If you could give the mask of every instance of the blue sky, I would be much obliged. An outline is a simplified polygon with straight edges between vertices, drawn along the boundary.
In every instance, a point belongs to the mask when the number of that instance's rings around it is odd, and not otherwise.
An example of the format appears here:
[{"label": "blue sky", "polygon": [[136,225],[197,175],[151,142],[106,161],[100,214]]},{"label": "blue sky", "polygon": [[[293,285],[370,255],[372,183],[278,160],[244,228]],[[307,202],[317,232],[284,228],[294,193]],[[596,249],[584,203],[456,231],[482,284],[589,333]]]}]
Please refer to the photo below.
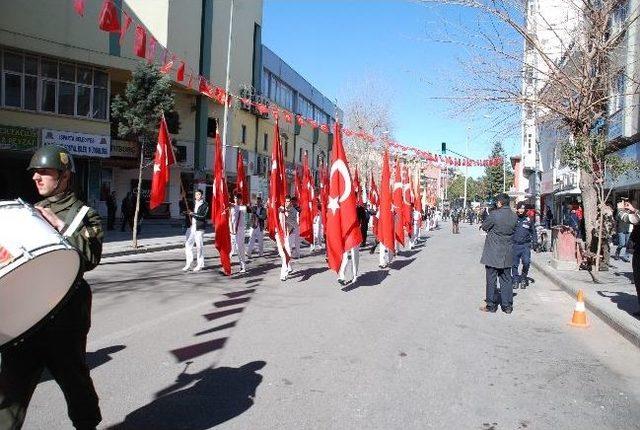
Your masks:
[{"label": "blue sky", "polygon": [[[373,75],[376,79],[384,81],[392,95],[390,102],[392,108],[396,139],[403,144],[438,152],[442,141],[447,142],[449,148],[464,153],[467,128],[472,136],[469,153],[471,158],[486,158],[494,139],[489,133],[483,133],[488,122],[495,120],[490,117],[473,121],[451,114],[452,102],[429,99],[446,94],[449,76],[460,75],[460,61],[465,61],[468,54],[460,46],[436,42],[432,39],[442,37],[445,22],[472,26],[476,19],[472,12],[459,7],[435,5],[426,6],[415,2],[398,0],[350,1],[326,0],[322,1],[264,0],[263,29],[263,42],[328,97],[340,101],[349,85],[365,75]],[[504,138],[503,143],[510,156],[520,151],[517,134]],[[481,169],[473,169],[472,175],[481,174]]]}]

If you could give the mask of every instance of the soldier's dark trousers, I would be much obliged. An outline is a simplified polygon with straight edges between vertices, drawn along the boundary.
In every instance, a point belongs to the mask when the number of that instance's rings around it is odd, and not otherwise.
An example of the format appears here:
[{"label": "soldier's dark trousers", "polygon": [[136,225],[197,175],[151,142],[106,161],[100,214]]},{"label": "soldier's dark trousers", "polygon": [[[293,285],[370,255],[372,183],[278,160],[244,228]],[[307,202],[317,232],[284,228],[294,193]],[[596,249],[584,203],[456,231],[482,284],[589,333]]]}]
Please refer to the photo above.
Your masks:
[{"label": "soldier's dark trousers", "polygon": [[640,252],[634,252],[632,258],[632,268],[633,278],[636,290],[637,295],[637,299],[640,307]]},{"label": "soldier's dark trousers", "polygon": [[71,299],[54,319],[43,328],[27,338],[24,342],[3,352],[0,371],[0,430],[14,430],[22,427],[30,399],[46,367],[62,390],[67,404],[69,417],[76,429],[94,429],[101,420],[101,416],[98,404],[98,397],[94,388],[85,359],[86,353],[86,341],[90,323],[91,293],[86,283]]},{"label": "soldier's dark trousers", "polygon": [[[530,266],[531,260],[531,250],[529,244],[513,244],[513,261],[512,274],[513,282],[517,282],[524,281],[527,277]],[[522,271],[519,276],[519,267],[521,262],[522,264]]]},{"label": "soldier's dark trousers", "polygon": [[453,222],[452,225],[452,233],[457,234],[459,234],[459,223],[457,222]]},{"label": "soldier's dark trousers", "polygon": [[[489,309],[496,309],[499,304],[504,308],[513,306],[513,288],[512,283],[511,268],[496,268],[488,266],[485,266],[486,274],[486,304]],[[500,296],[497,292],[498,277],[500,281]]]}]

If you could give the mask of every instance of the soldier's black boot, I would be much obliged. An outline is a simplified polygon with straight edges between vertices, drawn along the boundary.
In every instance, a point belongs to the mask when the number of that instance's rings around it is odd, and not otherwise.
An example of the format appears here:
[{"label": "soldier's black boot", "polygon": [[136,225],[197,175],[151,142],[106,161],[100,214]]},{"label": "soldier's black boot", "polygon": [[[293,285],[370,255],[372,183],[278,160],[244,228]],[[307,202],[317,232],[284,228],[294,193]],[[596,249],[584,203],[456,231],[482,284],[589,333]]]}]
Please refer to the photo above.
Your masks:
[{"label": "soldier's black boot", "polygon": [[513,285],[513,289],[515,290],[520,288],[520,281],[518,280],[514,280]]}]

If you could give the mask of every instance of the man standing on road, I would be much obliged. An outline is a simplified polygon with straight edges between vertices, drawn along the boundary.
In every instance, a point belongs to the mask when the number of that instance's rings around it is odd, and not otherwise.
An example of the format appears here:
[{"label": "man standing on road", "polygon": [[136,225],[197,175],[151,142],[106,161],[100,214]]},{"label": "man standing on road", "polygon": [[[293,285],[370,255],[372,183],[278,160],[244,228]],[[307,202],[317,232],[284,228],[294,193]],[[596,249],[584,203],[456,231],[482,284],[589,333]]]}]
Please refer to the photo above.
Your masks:
[{"label": "man standing on road", "polygon": [[247,258],[251,258],[254,247],[257,243],[259,257],[262,257],[263,253],[263,243],[265,222],[267,215],[266,208],[262,205],[262,196],[257,196],[255,205],[249,208],[250,215],[251,219],[250,238],[247,250]]},{"label": "man standing on road", "polygon": [[[509,196],[503,192],[497,196],[496,209],[491,211],[481,227],[487,234],[480,262],[485,265],[486,275],[486,305],[479,309],[484,312],[496,312],[499,304],[505,313],[510,314],[513,308],[513,290],[511,272],[513,261],[513,235],[518,219],[509,206]],[[500,277],[500,288],[501,298],[497,294],[497,282]]]},{"label": "man standing on road", "polygon": [[240,266],[240,273],[246,273],[245,254],[245,236],[246,222],[245,217],[247,210],[246,206],[242,204],[242,198],[241,194],[237,193],[233,196],[234,201],[231,207],[230,215],[229,219],[232,247],[236,249]]},{"label": "man standing on road", "polygon": [[[55,315],[47,320],[45,324],[18,344],[10,347],[1,354],[0,383],[0,429],[18,429],[22,427],[30,400],[45,366],[63,391],[67,406],[68,415],[76,429],[86,430],[95,429],[102,419],[97,396],[86,361],[86,342],[91,323],[91,288],[82,275],[97,266],[101,260],[103,233],[100,217],[95,210],[84,205],[73,192],[74,165],[72,157],[66,149],[53,145],[40,148],[33,156],[29,165],[38,193],[45,199],[36,204],[36,208],[49,223],[64,236],[80,255],[80,271],[68,299]],[[24,285],[24,288],[38,289],[39,285]]]},{"label": "man standing on road", "polygon": [[[535,226],[533,222],[526,212],[525,202],[519,202],[516,209],[517,217],[517,224],[513,236],[513,265],[512,269],[513,289],[521,288],[526,289],[529,284],[528,278],[528,274],[531,258],[531,245],[537,241]],[[522,271],[519,276],[519,267],[521,261],[522,263]]]},{"label": "man standing on road", "polygon": [[[630,238],[634,243],[632,261],[633,280],[636,290],[638,303],[640,307],[640,245],[634,245],[636,244],[640,244],[640,212],[631,205],[628,201],[624,201],[618,205],[618,219],[626,223],[633,225],[633,229]],[[632,314],[637,318],[640,318],[640,309]]]},{"label": "man standing on road", "polygon": [[196,245],[197,261],[196,266],[193,270],[194,272],[202,270],[204,267],[203,240],[208,210],[208,206],[206,202],[203,198],[203,192],[197,189],[194,194],[194,212],[188,211],[188,213],[191,217],[191,224],[189,228],[186,232],[185,253],[186,257],[186,263],[182,270],[187,272],[190,268],[194,258],[193,253],[193,246]]},{"label": "man standing on road", "polygon": [[[289,233],[289,246],[292,253],[291,257],[298,259],[300,257],[301,237],[300,239],[299,219],[300,209],[298,203],[298,199],[294,196],[289,199],[290,204],[287,210],[287,220],[288,226],[292,227],[292,229]],[[295,248],[295,251],[292,250]]]},{"label": "man standing on road", "polygon": [[452,233],[455,234],[459,234],[459,230],[460,212],[460,211],[456,209],[451,213],[452,229]]},{"label": "man standing on road", "polygon": [[[616,259],[621,259],[626,262],[629,261],[627,249],[627,245],[630,237],[631,225],[627,217],[623,217],[624,214],[628,213],[628,207],[632,207],[627,198],[623,198],[617,205],[616,229],[618,241],[615,256]],[[621,250],[624,250],[622,257],[620,256]]]}]

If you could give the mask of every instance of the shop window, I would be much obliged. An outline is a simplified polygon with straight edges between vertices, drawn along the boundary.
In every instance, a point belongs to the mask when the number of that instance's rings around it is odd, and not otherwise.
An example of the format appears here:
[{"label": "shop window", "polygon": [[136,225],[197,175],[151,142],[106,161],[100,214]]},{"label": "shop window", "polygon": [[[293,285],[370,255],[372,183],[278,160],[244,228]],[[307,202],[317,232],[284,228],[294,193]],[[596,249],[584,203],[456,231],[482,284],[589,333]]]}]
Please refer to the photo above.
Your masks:
[{"label": "shop window", "polygon": [[106,120],[108,116],[109,92],[109,83],[108,74],[103,71],[69,62],[59,62],[54,59],[26,55],[16,52],[0,51],[3,58],[3,106],[73,116]]},{"label": "shop window", "polygon": [[268,150],[268,133],[264,133],[263,146],[263,150],[266,151]]},{"label": "shop window", "polygon": [[246,125],[243,124],[241,127],[241,142],[244,144],[246,144],[246,131],[247,133]]},{"label": "shop window", "polygon": [[215,138],[216,128],[216,119],[214,118],[208,118],[207,123],[207,136],[210,138]]}]

